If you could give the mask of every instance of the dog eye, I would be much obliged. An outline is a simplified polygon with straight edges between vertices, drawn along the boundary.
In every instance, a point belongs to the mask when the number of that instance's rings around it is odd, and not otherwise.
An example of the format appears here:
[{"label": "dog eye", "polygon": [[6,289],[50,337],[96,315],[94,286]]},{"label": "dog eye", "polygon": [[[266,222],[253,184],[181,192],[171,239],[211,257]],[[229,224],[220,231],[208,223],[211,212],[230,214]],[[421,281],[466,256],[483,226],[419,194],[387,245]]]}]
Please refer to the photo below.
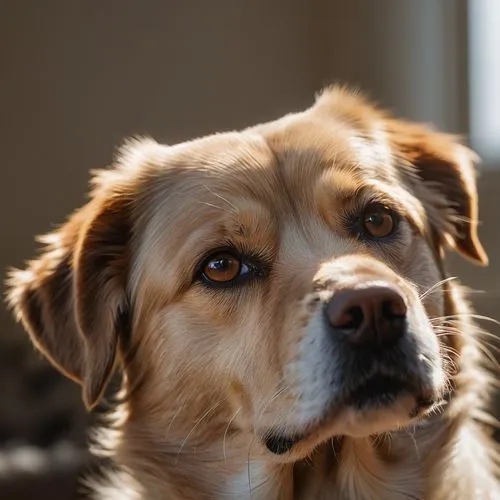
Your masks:
[{"label": "dog eye", "polygon": [[364,233],[373,238],[384,238],[390,236],[393,232],[396,226],[396,218],[393,211],[381,204],[371,204],[366,207],[362,216],[362,222]]},{"label": "dog eye", "polygon": [[221,284],[230,282],[243,275],[248,274],[249,270],[247,265],[243,263],[241,259],[235,255],[227,252],[222,252],[210,256],[205,262],[202,269],[202,277],[209,282]]}]

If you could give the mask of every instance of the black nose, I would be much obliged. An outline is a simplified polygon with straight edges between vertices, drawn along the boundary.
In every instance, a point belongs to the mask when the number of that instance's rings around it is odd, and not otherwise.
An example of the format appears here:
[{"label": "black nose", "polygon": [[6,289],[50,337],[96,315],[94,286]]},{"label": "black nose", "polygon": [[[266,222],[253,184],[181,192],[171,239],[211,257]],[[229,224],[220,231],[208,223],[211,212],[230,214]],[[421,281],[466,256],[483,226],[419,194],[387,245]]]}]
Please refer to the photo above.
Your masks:
[{"label": "black nose", "polygon": [[400,293],[389,285],[372,285],[355,288],[343,289],[335,293],[332,299],[325,306],[326,317],[334,330],[345,334],[346,340],[353,345],[360,347],[387,347],[394,344],[403,337],[406,329],[406,319],[407,307]]}]

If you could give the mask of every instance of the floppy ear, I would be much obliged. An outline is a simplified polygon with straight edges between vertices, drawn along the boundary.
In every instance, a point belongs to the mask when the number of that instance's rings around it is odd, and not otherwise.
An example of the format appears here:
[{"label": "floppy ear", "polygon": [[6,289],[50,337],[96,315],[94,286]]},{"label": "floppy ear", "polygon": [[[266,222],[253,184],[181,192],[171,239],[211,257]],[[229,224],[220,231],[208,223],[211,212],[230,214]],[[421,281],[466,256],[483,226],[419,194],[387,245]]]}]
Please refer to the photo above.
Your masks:
[{"label": "floppy ear", "polygon": [[474,152],[461,144],[453,136],[433,131],[421,125],[398,120],[387,120],[387,127],[390,140],[400,156],[413,165],[420,181],[420,197],[422,202],[435,211],[437,216],[431,218],[431,223],[435,224],[434,230],[443,235],[450,244],[464,256],[481,265],[487,265],[488,258],[478,237],[477,229],[478,221],[478,198],[476,185],[475,164],[479,159]]},{"label": "floppy ear", "polygon": [[127,276],[128,260],[129,221],[127,215],[127,202],[122,195],[107,196],[101,193],[75,214],[56,232],[43,239],[48,246],[37,260],[31,261],[25,271],[14,270],[10,272],[8,283],[8,299],[18,318],[24,325],[36,347],[65,375],[82,384],[84,402],[90,409],[97,403],[113,370],[116,359],[119,330],[123,323],[120,319],[127,306],[125,281]]}]

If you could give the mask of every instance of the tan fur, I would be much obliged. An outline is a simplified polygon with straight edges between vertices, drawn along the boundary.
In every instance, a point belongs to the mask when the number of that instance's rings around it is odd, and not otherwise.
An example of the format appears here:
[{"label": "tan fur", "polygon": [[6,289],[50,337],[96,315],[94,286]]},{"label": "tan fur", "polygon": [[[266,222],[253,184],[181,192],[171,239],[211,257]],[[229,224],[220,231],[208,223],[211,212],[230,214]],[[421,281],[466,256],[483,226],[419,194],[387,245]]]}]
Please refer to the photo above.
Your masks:
[{"label": "tan fur", "polygon": [[[487,429],[486,409],[489,381],[478,345],[479,336],[463,291],[455,281],[435,285],[446,277],[441,258],[448,244],[479,264],[488,262],[477,235],[478,212],[472,153],[449,136],[388,117],[364,99],[338,87],[326,90],[309,110],[241,131],[218,134],[168,148],[148,139],[128,142],[113,168],[96,174],[90,201],[52,235],[43,254],[23,271],[11,272],[9,301],[36,345],[62,372],[81,383],[87,407],[95,406],[116,366],[124,373],[122,400],[100,441],[122,471],[109,477],[109,484],[97,486],[100,498],[195,499],[243,498],[293,500],[401,499],[460,500],[500,498],[498,479],[499,455]],[[287,456],[273,456],[262,443],[264,432],[274,426],[292,430],[302,407],[304,420],[315,408],[300,380],[311,376],[303,366],[303,343],[313,342],[318,308],[340,288],[352,283],[383,279],[400,289],[412,311],[425,311],[425,326],[434,336],[426,341],[440,346],[440,366],[426,390],[437,398],[448,389],[450,399],[421,418],[407,419],[413,398],[402,399],[389,408],[363,415],[347,408],[308,426],[308,435]],[[262,281],[230,291],[214,292],[192,279],[203,257],[229,243],[244,253],[258,254],[270,269]],[[397,208],[405,216],[400,238],[382,248],[361,242],[346,230],[345,214],[358,211],[375,196]]]}]

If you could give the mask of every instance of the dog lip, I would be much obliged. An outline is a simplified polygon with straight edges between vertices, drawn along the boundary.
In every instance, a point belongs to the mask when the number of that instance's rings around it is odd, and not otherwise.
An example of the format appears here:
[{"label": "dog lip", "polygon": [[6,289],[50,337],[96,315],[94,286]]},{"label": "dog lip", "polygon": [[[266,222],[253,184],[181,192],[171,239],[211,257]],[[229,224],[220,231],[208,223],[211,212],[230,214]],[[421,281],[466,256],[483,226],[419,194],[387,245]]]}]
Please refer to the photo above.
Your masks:
[{"label": "dog lip", "polygon": [[375,401],[383,402],[382,399],[389,399],[391,400],[400,395],[404,392],[408,392],[412,390],[411,383],[390,375],[377,374],[350,390],[345,399],[345,403],[349,405],[360,406],[368,405]]},{"label": "dog lip", "polygon": [[262,436],[262,442],[271,453],[279,456],[291,453],[296,445],[302,441],[307,441],[310,436],[314,435],[322,428],[329,425],[337,412],[347,405],[361,411],[390,406],[400,397],[413,394],[415,398],[415,406],[407,415],[411,419],[424,415],[438,404],[440,398],[436,398],[436,394],[431,389],[424,390],[417,381],[408,376],[404,378],[393,374],[386,374],[378,372],[361,383],[353,387],[342,400],[329,409],[318,422],[309,426],[300,433],[288,435],[276,429],[270,430]]}]

